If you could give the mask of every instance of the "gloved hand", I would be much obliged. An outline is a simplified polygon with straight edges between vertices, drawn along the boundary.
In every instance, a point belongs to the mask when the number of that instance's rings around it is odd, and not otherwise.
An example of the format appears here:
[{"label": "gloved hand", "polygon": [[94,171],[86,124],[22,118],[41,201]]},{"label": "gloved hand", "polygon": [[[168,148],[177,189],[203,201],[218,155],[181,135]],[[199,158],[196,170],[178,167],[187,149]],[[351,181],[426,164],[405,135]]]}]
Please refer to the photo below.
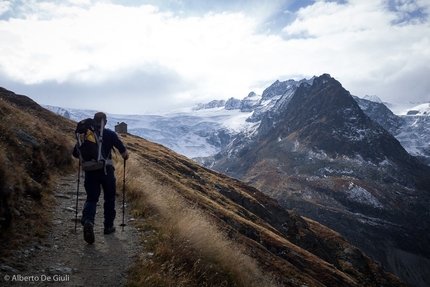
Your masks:
[{"label": "gloved hand", "polygon": [[124,160],[128,160],[129,156],[129,154],[127,150],[125,152],[121,153],[122,156]]}]

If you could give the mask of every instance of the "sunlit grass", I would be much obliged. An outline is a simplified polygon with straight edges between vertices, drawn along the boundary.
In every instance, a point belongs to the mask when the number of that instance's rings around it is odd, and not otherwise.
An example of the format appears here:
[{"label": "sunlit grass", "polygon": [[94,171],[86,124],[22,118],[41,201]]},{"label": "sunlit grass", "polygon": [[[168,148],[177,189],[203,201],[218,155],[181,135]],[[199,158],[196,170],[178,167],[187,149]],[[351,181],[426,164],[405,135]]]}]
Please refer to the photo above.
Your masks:
[{"label": "sunlit grass", "polygon": [[[130,277],[127,286],[274,286],[268,276],[263,274],[254,260],[242,252],[238,246],[213,224],[209,218],[199,210],[183,199],[173,187],[161,182],[150,174],[145,172],[141,165],[133,157],[127,162],[126,181],[126,193],[130,204],[132,216],[139,219],[137,225],[144,234],[142,243],[145,250],[130,271]],[[122,165],[117,164],[118,191],[122,189],[122,183],[120,179],[123,175]]]}]

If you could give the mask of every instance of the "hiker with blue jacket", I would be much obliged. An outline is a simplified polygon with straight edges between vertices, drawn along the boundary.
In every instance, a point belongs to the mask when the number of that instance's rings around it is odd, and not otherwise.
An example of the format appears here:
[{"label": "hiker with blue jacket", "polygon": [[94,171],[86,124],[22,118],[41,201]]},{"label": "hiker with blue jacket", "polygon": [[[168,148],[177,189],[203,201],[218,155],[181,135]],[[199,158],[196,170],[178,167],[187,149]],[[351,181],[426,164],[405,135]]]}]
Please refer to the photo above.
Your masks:
[{"label": "hiker with blue jacket", "polygon": [[[111,158],[111,150],[115,147],[120,153],[124,160],[128,160],[129,155],[127,150],[115,131],[105,128],[107,120],[106,114],[102,112],[98,112],[94,116],[95,129],[98,133],[101,140],[101,152],[104,156],[102,168],[98,167],[94,170],[85,169],[83,164],[83,169],[85,172],[84,186],[86,191],[86,200],[83,209],[81,222],[84,228],[84,240],[91,245],[95,241],[93,228],[96,212],[96,206],[100,196],[102,186],[104,197],[104,234],[110,234],[115,232],[114,220],[116,215],[115,205],[116,189],[116,180],[114,172],[114,167]],[[82,156],[77,143],[73,150],[72,155],[82,161]]]}]

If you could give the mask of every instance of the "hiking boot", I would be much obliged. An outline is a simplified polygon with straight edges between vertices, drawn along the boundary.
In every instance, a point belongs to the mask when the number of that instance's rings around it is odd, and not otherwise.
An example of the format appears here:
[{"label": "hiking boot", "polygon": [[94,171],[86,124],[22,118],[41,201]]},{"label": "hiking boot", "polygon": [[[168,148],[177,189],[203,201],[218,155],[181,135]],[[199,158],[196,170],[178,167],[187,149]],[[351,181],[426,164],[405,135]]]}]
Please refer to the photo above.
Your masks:
[{"label": "hiking boot", "polygon": [[85,222],[83,230],[84,230],[84,240],[89,244],[90,244],[94,243],[95,239],[93,228],[93,224],[92,223],[87,221],[88,222]]},{"label": "hiking boot", "polygon": [[115,226],[111,226],[113,227],[105,228],[104,229],[104,233],[105,235],[109,234],[114,233],[116,229],[115,230]]}]

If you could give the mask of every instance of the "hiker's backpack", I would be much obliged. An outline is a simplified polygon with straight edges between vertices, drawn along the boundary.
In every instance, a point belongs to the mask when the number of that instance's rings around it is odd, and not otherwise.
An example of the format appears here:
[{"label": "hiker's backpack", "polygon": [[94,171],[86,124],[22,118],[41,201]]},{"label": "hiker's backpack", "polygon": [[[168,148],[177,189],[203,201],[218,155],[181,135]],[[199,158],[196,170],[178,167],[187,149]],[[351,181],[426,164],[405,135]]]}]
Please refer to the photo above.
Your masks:
[{"label": "hiker's backpack", "polygon": [[83,120],[78,123],[75,132],[77,142],[76,146],[79,156],[80,163],[82,167],[82,170],[87,171],[102,169],[106,167],[106,165],[111,164],[110,160],[107,159],[102,148],[103,129],[104,125],[103,120],[101,126],[100,131],[96,128],[96,124],[94,119],[88,118]]}]

